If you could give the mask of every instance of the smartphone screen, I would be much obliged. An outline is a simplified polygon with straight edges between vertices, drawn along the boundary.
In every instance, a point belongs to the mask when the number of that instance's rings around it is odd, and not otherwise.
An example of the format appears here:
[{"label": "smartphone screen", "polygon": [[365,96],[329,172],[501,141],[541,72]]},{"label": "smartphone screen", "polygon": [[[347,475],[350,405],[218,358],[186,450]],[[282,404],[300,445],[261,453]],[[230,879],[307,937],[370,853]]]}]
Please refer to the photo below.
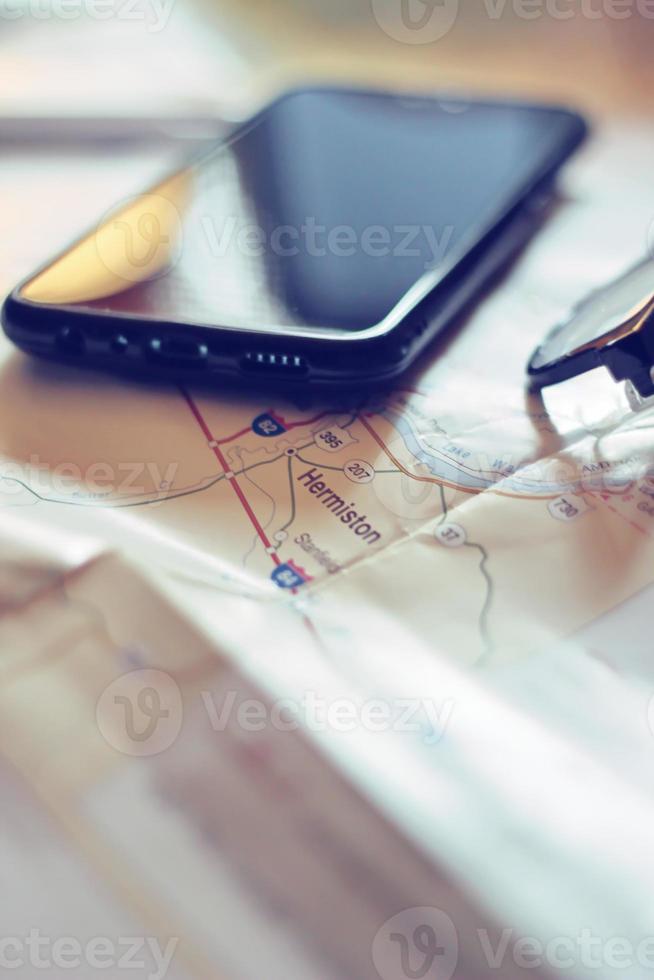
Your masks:
[{"label": "smartphone screen", "polygon": [[558,159],[580,121],[564,111],[511,105],[465,103],[373,93],[318,90],[293,93],[283,97],[200,160],[144,194],[119,204],[94,230],[22,287],[19,298],[35,303],[127,317],[137,320],[275,332],[311,331],[340,334],[366,330],[384,323],[412,291],[423,294],[523,196],[526,190]]}]

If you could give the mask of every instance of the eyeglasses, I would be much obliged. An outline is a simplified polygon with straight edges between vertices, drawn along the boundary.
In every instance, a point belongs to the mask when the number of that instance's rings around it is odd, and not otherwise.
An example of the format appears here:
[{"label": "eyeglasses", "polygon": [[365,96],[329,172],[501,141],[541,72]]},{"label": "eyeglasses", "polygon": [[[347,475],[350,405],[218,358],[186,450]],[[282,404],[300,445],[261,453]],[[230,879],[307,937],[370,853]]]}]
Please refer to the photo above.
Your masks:
[{"label": "eyeglasses", "polygon": [[564,381],[600,366],[606,367],[616,381],[625,381],[627,395],[633,409],[637,410],[654,400],[654,260],[648,257],[608,285],[592,293],[572,311],[570,317],[552,331],[533,354],[528,366],[531,387],[537,389]]}]

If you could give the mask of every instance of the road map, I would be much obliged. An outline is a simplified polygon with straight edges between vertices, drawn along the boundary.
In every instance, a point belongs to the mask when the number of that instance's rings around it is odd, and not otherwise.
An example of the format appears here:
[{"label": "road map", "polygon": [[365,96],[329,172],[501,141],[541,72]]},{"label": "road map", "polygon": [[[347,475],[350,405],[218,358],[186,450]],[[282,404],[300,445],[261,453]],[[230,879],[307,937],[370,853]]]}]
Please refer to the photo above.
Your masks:
[{"label": "road map", "polygon": [[[551,416],[489,401],[475,411],[488,386],[472,375],[464,378],[458,396],[444,384],[395,390],[363,406],[299,407],[284,402],[235,405],[187,388],[126,394],[123,383],[76,376],[73,389],[67,385],[60,409],[53,417],[53,373],[58,390],[63,369],[19,364],[7,369],[0,393],[1,417],[24,419],[30,433],[12,425],[10,457],[0,471],[1,501],[5,508],[103,537],[137,555],[148,551],[155,562],[209,582],[281,599],[304,595],[351,597],[380,595],[398,611],[413,609],[412,623],[427,639],[436,622],[442,646],[474,662],[526,641],[518,621],[524,614],[527,633],[537,624],[566,634],[650,581],[654,478],[644,418],[628,418],[614,431],[598,437],[579,421],[564,419],[563,449]],[[469,398],[463,418],[449,406]],[[546,565],[538,557],[539,543],[546,542]],[[29,455],[15,450],[28,444]],[[534,446],[546,450],[536,459]]]},{"label": "road map", "polygon": [[[539,235],[460,328],[439,341],[421,364],[392,388],[349,397],[213,391],[197,384],[146,384],[31,360],[0,340],[0,781],[11,818],[7,863],[16,887],[16,934],[33,888],[44,889],[43,928],[60,936],[83,916],[89,936],[143,935],[143,951],[163,963],[170,952],[170,977],[395,978],[383,925],[403,908],[439,905],[458,910],[457,925],[522,918],[523,929],[545,922],[537,896],[528,899],[514,884],[516,867],[526,874],[551,868],[552,936],[581,926],[595,914],[588,876],[598,883],[597,893],[616,895],[610,934],[631,935],[654,869],[646,855],[654,787],[636,785],[651,735],[647,728],[647,693],[654,682],[647,649],[637,656],[637,620],[611,618],[648,601],[654,579],[654,409],[632,413],[621,389],[599,371],[539,396],[525,394],[524,364],[549,327],[587,290],[603,283],[641,256],[653,241],[652,137],[637,129],[602,133],[567,171],[560,199]],[[317,709],[349,697],[360,719],[371,697],[402,708],[391,730],[334,733]],[[302,704],[303,725],[282,737],[275,724],[251,731],[232,719],[241,703],[261,705],[269,721],[280,694]],[[638,865],[625,866],[618,842],[597,864],[600,850],[591,846],[570,863],[566,842],[577,842],[593,828],[605,840],[631,820]],[[58,242],[47,231],[35,249],[3,245],[6,290]],[[4,162],[0,181],[14,193],[13,220],[33,242],[35,229],[24,227],[34,180],[16,184],[16,161]],[[554,787],[574,804],[556,841],[533,813],[545,812]],[[52,837],[45,864],[58,861],[68,900],[47,887],[33,853],[37,841]],[[609,748],[592,740],[594,712],[615,721],[616,742]],[[148,719],[165,718],[164,742],[138,757]],[[527,799],[513,797],[516,773],[537,753],[540,772],[530,778]],[[248,941],[254,930],[275,950],[276,973]],[[110,202],[117,172],[99,162],[96,178]],[[124,740],[111,705],[123,705],[134,736]],[[633,622],[633,649],[620,659],[624,622]],[[414,705],[415,724],[399,737],[400,718]],[[68,204],[49,202],[48,230]],[[472,953],[465,977],[486,975]],[[515,842],[530,836],[533,867]],[[97,194],[80,195],[89,212]],[[416,704],[426,689],[439,696]],[[326,907],[312,884],[320,880]]]}]

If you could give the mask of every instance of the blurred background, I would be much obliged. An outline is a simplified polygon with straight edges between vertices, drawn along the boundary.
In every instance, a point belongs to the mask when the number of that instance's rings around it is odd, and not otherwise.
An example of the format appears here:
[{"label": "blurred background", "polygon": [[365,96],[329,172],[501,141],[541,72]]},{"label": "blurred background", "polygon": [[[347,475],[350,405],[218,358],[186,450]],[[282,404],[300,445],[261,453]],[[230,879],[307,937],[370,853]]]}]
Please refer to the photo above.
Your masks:
[{"label": "blurred background", "polygon": [[10,117],[56,115],[154,116],[237,114],[274,91],[310,78],[421,89],[450,88],[571,102],[595,115],[652,113],[654,6],[653,0],[248,0],[37,0],[0,0],[1,113]]}]

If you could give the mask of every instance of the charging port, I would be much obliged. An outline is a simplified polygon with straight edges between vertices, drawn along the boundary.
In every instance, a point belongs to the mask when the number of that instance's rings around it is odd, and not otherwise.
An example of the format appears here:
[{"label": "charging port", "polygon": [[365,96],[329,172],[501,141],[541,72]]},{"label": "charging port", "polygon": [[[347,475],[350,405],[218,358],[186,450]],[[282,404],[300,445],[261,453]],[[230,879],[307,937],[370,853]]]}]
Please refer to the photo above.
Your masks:
[{"label": "charging port", "polygon": [[192,339],[171,337],[162,339],[152,339],[148,342],[146,351],[149,358],[154,361],[187,368],[200,368],[206,365],[208,358],[208,349],[206,345]]}]

